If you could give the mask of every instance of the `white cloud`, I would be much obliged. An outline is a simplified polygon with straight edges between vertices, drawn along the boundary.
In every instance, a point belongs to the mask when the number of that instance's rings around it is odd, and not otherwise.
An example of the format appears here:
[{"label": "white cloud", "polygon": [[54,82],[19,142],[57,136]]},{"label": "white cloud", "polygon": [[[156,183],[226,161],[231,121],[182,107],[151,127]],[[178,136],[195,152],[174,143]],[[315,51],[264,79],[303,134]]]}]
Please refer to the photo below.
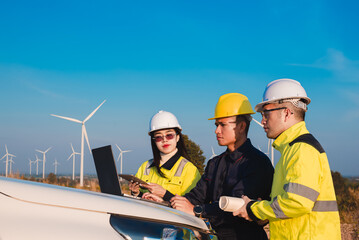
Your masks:
[{"label": "white cloud", "polygon": [[328,49],[327,54],[323,57],[315,61],[311,64],[290,64],[290,65],[323,69],[330,71],[337,80],[345,82],[359,83],[359,61],[350,59],[345,56],[341,51],[334,49]]},{"label": "white cloud", "polygon": [[341,99],[346,99],[346,104],[350,110],[342,113],[343,120],[349,122],[353,122],[359,120],[359,61],[350,59],[346,57],[344,53],[335,49],[328,49],[326,55],[318,59],[311,64],[289,64],[294,66],[314,68],[319,69],[323,69],[328,71],[332,74],[335,86],[335,90]]}]

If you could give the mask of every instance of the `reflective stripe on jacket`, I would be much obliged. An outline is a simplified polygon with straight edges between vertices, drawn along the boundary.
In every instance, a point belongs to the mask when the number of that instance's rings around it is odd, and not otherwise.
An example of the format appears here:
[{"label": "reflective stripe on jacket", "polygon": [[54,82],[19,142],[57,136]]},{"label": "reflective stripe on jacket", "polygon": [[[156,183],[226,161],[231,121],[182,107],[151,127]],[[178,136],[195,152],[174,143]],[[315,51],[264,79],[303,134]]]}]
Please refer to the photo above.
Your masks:
[{"label": "reflective stripe on jacket", "polygon": [[181,156],[178,155],[177,160],[171,168],[167,169],[161,166],[161,170],[166,177],[166,178],[162,177],[158,172],[155,166],[151,165],[153,161],[152,159],[148,161],[144,162],[138,170],[136,177],[137,177],[147,182],[159,184],[165,189],[174,195],[177,194],[181,196],[190,191],[196,184],[201,177],[199,172],[197,168],[189,161]]},{"label": "reflective stripe on jacket", "polygon": [[[326,154],[314,137],[311,137],[303,121],[294,125],[285,131],[274,141],[273,146],[281,153],[281,157],[275,168],[275,172],[273,182],[271,194],[272,201],[261,201],[253,203],[249,209],[249,213],[262,220],[268,219],[270,223],[270,239],[327,239],[341,239],[340,224],[339,216],[330,168]],[[308,137],[312,144],[308,144]]]}]

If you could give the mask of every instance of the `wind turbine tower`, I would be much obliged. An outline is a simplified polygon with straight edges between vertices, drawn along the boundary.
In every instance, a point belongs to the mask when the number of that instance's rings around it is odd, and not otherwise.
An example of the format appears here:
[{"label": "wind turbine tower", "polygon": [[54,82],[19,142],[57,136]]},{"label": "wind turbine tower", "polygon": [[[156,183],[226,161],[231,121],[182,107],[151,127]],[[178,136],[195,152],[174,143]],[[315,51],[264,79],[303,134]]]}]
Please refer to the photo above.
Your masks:
[{"label": "wind turbine tower", "polygon": [[12,175],[12,164],[16,163],[13,161],[13,156],[10,156],[9,163],[9,174]]},{"label": "wind turbine tower", "polygon": [[36,154],[35,153],[36,158],[35,162],[37,163],[36,174],[37,176],[38,174],[38,172],[39,162],[43,160],[40,160]]},{"label": "wind turbine tower", "polygon": [[29,159],[29,171],[30,177],[32,174],[32,170],[31,172],[32,168],[32,164],[37,161],[32,161],[29,157],[28,161]]},{"label": "wind turbine tower", "polygon": [[122,174],[123,158],[123,153],[127,152],[131,152],[133,150],[122,150],[116,143],[117,148],[119,149],[120,153],[117,160],[118,163],[119,159],[121,159],[120,166],[120,174]]},{"label": "wind turbine tower", "polygon": [[43,163],[43,173],[42,178],[45,179],[45,169],[46,157],[46,153],[53,147],[48,148],[48,149],[44,151],[37,150],[35,151],[39,152],[43,154],[43,161],[42,159]]},{"label": "wind turbine tower", "polygon": [[15,155],[8,153],[7,145],[5,145],[6,153],[0,160],[4,159],[6,156],[6,166],[5,175],[7,178],[8,174],[8,169],[9,161],[9,157],[16,157]]},{"label": "wind turbine tower", "polygon": [[53,164],[55,167],[55,175],[57,175],[57,166],[60,165],[58,162],[56,158],[55,157],[55,162]]},{"label": "wind turbine tower", "polygon": [[51,114],[51,116],[52,116],[75,122],[82,124],[81,146],[81,158],[80,177],[80,186],[83,186],[83,177],[84,159],[84,137],[86,140],[87,144],[89,148],[90,153],[91,153],[90,142],[89,144],[88,136],[86,131],[85,124],[95,113],[105,102],[107,100],[104,100],[95,110],[82,121],[72,118],[62,116]]},{"label": "wind turbine tower", "polygon": [[74,148],[73,147],[72,143],[70,143],[71,145],[72,153],[67,160],[69,160],[72,156],[73,160],[73,165],[72,180],[76,179],[75,178],[75,156],[76,154],[81,155],[80,153],[75,152]]}]

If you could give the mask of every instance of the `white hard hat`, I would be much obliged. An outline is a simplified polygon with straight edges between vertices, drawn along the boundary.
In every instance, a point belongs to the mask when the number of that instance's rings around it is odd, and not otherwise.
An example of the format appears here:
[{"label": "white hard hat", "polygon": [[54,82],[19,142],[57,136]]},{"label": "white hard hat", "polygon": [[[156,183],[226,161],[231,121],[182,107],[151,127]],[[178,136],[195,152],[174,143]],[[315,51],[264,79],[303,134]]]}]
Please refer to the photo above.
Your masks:
[{"label": "white hard hat", "polygon": [[181,126],[180,126],[176,117],[172,113],[164,111],[161,110],[152,117],[150,121],[149,128],[149,134],[154,131],[171,128],[177,128],[181,130],[182,130]]},{"label": "white hard hat", "polygon": [[279,79],[273,81],[268,84],[264,92],[263,97],[263,101],[255,106],[255,111],[260,112],[265,104],[277,102],[284,100],[283,102],[292,102],[296,106],[305,110],[307,105],[312,101],[308,98],[306,93],[304,89],[298,81],[291,79]]}]

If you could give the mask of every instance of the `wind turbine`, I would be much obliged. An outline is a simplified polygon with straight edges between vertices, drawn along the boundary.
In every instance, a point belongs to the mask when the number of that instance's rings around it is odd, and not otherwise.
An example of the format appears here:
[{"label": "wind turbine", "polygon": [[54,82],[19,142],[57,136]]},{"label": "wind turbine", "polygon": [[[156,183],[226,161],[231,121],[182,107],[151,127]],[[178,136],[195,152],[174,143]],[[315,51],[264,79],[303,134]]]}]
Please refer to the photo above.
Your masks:
[{"label": "wind turbine", "polygon": [[213,147],[211,145],[212,155],[209,159],[211,159],[216,156],[217,156],[214,151]]},{"label": "wind turbine", "polygon": [[[270,151],[271,153],[271,160],[273,167],[274,165],[274,149],[272,145],[273,143],[273,139],[268,139],[268,150],[267,154],[269,154]],[[252,118],[255,122],[263,128],[263,124],[262,124],[258,121],[256,119]],[[270,148],[271,146],[271,150]]]},{"label": "wind turbine", "polygon": [[37,163],[36,174],[37,176],[38,174],[38,172],[39,162],[43,160],[40,160],[36,154],[35,153],[36,158],[35,162]]},{"label": "wind turbine", "polygon": [[30,170],[32,170],[31,165],[37,161],[32,161],[29,157],[28,161],[29,159],[29,164],[30,172],[29,170],[30,177],[32,175],[32,171]]},{"label": "wind turbine", "polygon": [[9,163],[9,174],[12,175],[12,164],[16,162],[13,161],[13,156],[10,156]]},{"label": "wind turbine", "polygon": [[131,152],[133,150],[121,150],[121,149],[116,143],[117,148],[119,149],[120,153],[117,160],[118,162],[120,158],[121,159],[120,166],[120,173],[122,174],[123,157],[123,153],[127,152]]},{"label": "wind turbine", "polygon": [[8,174],[8,168],[9,160],[9,156],[12,157],[16,157],[15,155],[8,153],[7,145],[5,145],[6,153],[0,160],[4,159],[6,156],[6,169],[5,173],[6,171],[5,175],[7,178]]},{"label": "wind turbine", "polygon": [[45,179],[45,169],[46,157],[46,153],[53,147],[49,147],[47,150],[43,151],[41,151],[36,149],[36,151],[42,153],[43,155],[43,161],[42,159],[43,163],[43,173],[42,178]]},{"label": "wind turbine", "polygon": [[60,165],[57,161],[56,157],[55,159],[55,162],[53,164],[55,167],[55,175],[57,175],[57,166]]},{"label": "wind turbine", "polygon": [[72,143],[70,143],[71,145],[72,153],[67,160],[69,160],[72,156],[73,160],[73,165],[72,180],[76,179],[75,178],[75,156],[76,154],[81,155],[80,153],[75,152],[74,148],[73,147]]},{"label": "wind turbine", "polygon": [[80,179],[80,186],[83,186],[83,177],[84,159],[84,138],[85,138],[89,148],[90,154],[91,152],[90,144],[88,138],[88,137],[85,126],[85,122],[89,120],[95,113],[103,104],[107,100],[104,100],[95,110],[82,121],[72,118],[62,116],[51,114],[51,116],[52,116],[75,122],[82,124],[81,146],[81,160]]}]

